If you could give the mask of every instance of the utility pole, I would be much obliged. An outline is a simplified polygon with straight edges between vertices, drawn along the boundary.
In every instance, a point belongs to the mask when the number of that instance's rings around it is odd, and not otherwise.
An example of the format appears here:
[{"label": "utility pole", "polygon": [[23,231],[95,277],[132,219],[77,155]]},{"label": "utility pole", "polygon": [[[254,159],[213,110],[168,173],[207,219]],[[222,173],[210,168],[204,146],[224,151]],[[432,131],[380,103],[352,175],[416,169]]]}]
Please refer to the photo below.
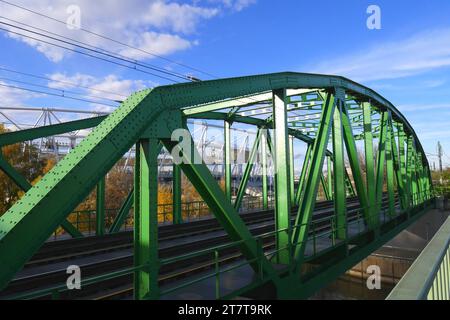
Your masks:
[{"label": "utility pole", "polygon": [[443,174],[442,161],[443,152],[442,147],[440,143],[440,141],[438,141],[437,150],[437,152],[439,160],[440,179],[440,183],[441,185],[443,184],[443,180],[442,175]]}]

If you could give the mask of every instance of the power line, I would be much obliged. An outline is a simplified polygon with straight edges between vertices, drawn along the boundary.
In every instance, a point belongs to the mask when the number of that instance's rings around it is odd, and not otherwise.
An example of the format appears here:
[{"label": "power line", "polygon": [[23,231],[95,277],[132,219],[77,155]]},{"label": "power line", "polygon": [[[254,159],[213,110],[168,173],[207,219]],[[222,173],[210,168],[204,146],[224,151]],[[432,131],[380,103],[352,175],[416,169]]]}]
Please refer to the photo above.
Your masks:
[{"label": "power line", "polygon": [[[42,29],[32,26],[1,16],[3,18],[39,30],[73,41],[84,44],[81,46],[72,42],[63,40],[44,34],[24,28],[0,21],[0,23],[17,29],[70,45],[79,48],[126,62],[135,65],[133,67],[94,55],[50,42],[17,32],[4,28],[0,28],[1,30],[50,45],[80,54],[134,70],[158,77],[172,82],[179,83],[179,82],[169,78],[149,72],[137,68],[137,66],[148,68],[175,77],[194,82],[201,81],[201,80],[191,76],[186,76],[164,70],[158,67],[147,65],[134,59],[132,60],[128,58],[95,46],[63,36],[57,34],[44,29]],[[83,31],[102,38],[151,55],[188,68],[208,75],[214,78],[218,77],[198,69],[182,64],[178,63],[172,60],[146,51],[121,42],[94,32],[81,28],[79,29]],[[67,25],[67,23],[65,22],[35,11],[12,3],[7,1],[0,0],[1,2],[58,22]],[[89,46],[95,48],[94,50],[85,46]],[[249,96],[249,100],[256,100]]]},{"label": "power line", "polygon": [[[2,16],[0,18],[17,23],[21,25],[41,31],[76,43],[81,44],[83,49],[96,51],[96,52],[100,51],[104,54],[112,57],[118,59],[117,56],[121,59],[126,60],[131,63],[144,67],[148,68],[152,70],[176,77],[185,80],[190,80],[190,77],[173,71],[169,71],[157,66],[151,64],[145,63],[136,59],[128,57],[124,55],[107,50],[100,47],[89,44],[85,42],[81,41],[52,32],[45,29],[36,27],[19,21]],[[14,25],[3,22],[0,23],[6,25],[26,31],[41,35],[55,40],[65,42],[62,40],[53,38],[47,35],[43,35],[25,28],[18,27]],[[83,47],[85,46],[91,47],[91,49]],[[69,43],[73,45],[75,44]]]},{"label": "power line", "polygon": [[65,81],[54,79],[47,77],[24,72],[11,69],[0,66],[0,70],[3,71],[17,74],[38,79],[46,80],[48,81],[55,82],[68,85],[75,87],[89,90],[99,92],[116,95],[119,96],[126,98],[128,96],[127,95],[105,90],[93,88],[88,86],[84,86],[73,82]]},{"label": "power line", "polygon": [[[138,66],[145,68],[171,76],[185,80],[191,80],[186,76],[180,75],[172,72],[166,71],[162,69],[154,67],[141,63],[136,60],[131,60],[128,58],[121,57],[116,54],[109,51],[86,44],[80,45],[73,42],[74,40],[69,38],[71,41],[62,40],[55,37],[51,36],[25,28],[1,21],[0,20],[0,24],[2,24],[14,28],[43,37],[79,48],[88,51],[121,61],[134,65],[134,70]],[[154,76],[162,78],[174,82],[178,82],[163,76],[157,74],[151,73]],[[89,48],[86,46],[90,46],[96,48],[96,49]],[[70,48],[64,47],[60,47],[67,50]],[[40,39],[34,39],[37,41],[43,41]],[[56,44],[51,43],[52,46]],[[79,53],[81,51],[74,51]],[[78,41],[76,42],[83,43]]]},{"label": "power line", "polygon": [[55,93],[46,92],[38,90],[31,89],[18,86],[4,84],[0,83],[0,86],[25,91],[53,96],[69,99],[85,102],[102,105],[112,107],[117,107],[114,105],[108,104],[100,102],[87,99],[73,97],[64,95],[65,94],[59,95]]},{"label": "power line", "polygon": [[52,88],[48,86],[36,84],[24,81],[17,80],[3,77],[0,77],[0,80],[11,81],[9,82],[14,82],[30,86],[58,91],[60,91],[63,95],[67,93],[84,97],[96,99],[104,100],[117,103],[121,103],[122,101],[115,100],[97,96],[88,95],[84,95],[84,94],[72,91],[63,89]]},{"label": "power line", "polygon": [[71,48],[63,46],[50,42],[27,35],[17,32],[4,28],[0,28],[0,30],[2,30],[9,33],[14,34],[30,39],[44,43],[50,45],[70,51],[84,55],[93,58],[120,66],[124,67],[150,75],[154,76],[173,82],[177,82],[172,79],[159,75],[140,69],[138,69],[135,65],[134,67],[127,65],[114,61],[104,58],[97,56],[81,51]]},{"label": "power line", "polygon": [[[80,28],[79,30],[101,38],[115,43],[146,54],[166,61],[177,65],[209,76],[215,78],[219,78],[214,75],[200,69],[184,64],[149,51],[133,46],[118,40],[112,38],[84,28]],[[0,0],[2,2],[6,4],[20,9],[40,16],[54,21],[63,24],[67,26],[66,22],[55,18],[34,10],[6,1]]]}]

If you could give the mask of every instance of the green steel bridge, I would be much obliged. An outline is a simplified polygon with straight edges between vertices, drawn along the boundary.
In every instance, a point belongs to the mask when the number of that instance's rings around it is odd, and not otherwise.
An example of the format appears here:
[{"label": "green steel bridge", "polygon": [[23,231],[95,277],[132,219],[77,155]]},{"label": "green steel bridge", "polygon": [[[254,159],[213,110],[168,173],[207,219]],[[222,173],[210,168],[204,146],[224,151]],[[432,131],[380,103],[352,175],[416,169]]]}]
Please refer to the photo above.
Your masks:
[{"label": "green steel bridge", "polygon": [[[163,147],[180,159],[173,167],[173,224],[182,223],[181,174],[188,178],[232,241],[221,247],[236,247],[243,257],[241,264],[248,268],[250,280],[243,286],[225,294],[216,289],[216,298],[233,298],[265,287],[281,299],[306,298],[338,277],[418,219],[433,206],[433,193],[428,162],[418,137],[405,117],[387,100],[372,90],[343,77],[286,72],[163,86],[134,93],[109,116],[102,116],[2,134],[0,138],[0,147],[88,128],[94,128],[86,138],[37,183],[33,186],[0,156],[0,169],[27,193],[0,218],[0,290],[7,285],[60,225],[74,238],[84,236],[66,217],[97,187],[97,234],[104,234],[104,176],[135,145],[134,188],[125,200],[111,228],[112,232],[118,232],[132,207],[134,216],[134,266],[124,271],[134,274],[134,295],[136,299],[159,299],[163,292],[158,283],[159,269],[168,262],[158,256],[158,154]],[[187,129],[187,119],[222,121],[224,135],[225,185],[222,189],[188,136],[173,138],[178,129]],[[273,166],[274,208],[274,228],[269,234],[253,235],[239,213],[254,164],[258,160],[262,165],[262,206],[267,210],[269,199],[268,159]],[[230,132],[238,124],[256,127],[257,134],[246,163],[236,195],[232,197],[231,172],[232,155]],[[319,188],[332,202],[333,214],[327,221],[329,228],[320,241],[310,235]],[[299,177],[295,177],[294,149],[300,142],[306,150]],[[219,246],[171,259],[171,263],[203,253],[217,254]],[[219,286],[220,267],[218,263],[212,276]],[[274,238],[274,244],[268,251],[264,244],[267,237]],[[357,210],[348,206],[352,197],[360,204]],[[315,246],[318,250],[311,250],[313,240]]]}]

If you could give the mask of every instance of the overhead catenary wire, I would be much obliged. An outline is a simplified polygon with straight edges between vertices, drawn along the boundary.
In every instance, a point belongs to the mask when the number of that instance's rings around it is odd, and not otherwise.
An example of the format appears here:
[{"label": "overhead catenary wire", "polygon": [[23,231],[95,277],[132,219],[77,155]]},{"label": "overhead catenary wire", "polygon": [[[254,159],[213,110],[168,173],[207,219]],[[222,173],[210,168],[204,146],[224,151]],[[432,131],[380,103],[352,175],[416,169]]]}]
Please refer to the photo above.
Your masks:
[{"label": "overhead catenary wire", "polygon": [[6,68],[2,66],[0,66],[0,71],[3,71],[20,75],[38,79],[59,83],[67,85],[78,88],[86,89],[92,91],[110,94],[119,96],[127,99],[127,95],[106,90],[81,85],[74,82],[60,80],[52,78],[21,71],[15,70],[10,68]]},{"label": "overhead catenary wire", "polygon": [[40,39],[33,37],[27,35],[3,28],[0,27],[0,30],[10,33],[18,35],[37,41],[57,47],[71,51],[77,53],[97,59],[103,61],[107,62],[134,70],[147,74],[165,79],[172,82],[177,82],[172,79],[167,78],[162,76],[151,73],[144,70],[117,62],[93,55],[85,52],[79,51],[75,49],[63,46]]},{"label": "overhead catenary wire", "polygon": [[[160,67],[151,64],[145,63],[136,59],[117,53],[110,51],[100,47],[89,44],[85,42],[81,41],[41,28],[12,19],[0,15],[0,18],[5,20],[12,21],[26,27],[35,29],[63,39],[77,43],[83,45],[79,47],[87,46],[96,51],[100,51],[105,54],[127,60],[131,63],[144,67],[146,67],[152,70],[176,77],[184,80],[188,80],[195,81],[196,78],[189,76],[181,74],[177,72],[166,70]],[[16,26],[2,22],[0,22],[2,24],[11,26],[17,28],[21,28]],[[28,31],[25,27],[21,29]]]},{"label": "overhead catenary wire", "polygon": [[47,89],[51,90],[60,91],[63,95],[67,93],[69,94],[81,96],[83,97],[95,99],[104,100],[116,103],[121,103],[122,101],[115,100],[107,98],[96,96],[90,95],[86,95],[82,93],[76,92],[69,90],[62,89],[49,87],[49,86],[42,85],[28,82],[9,78],[4,77],[0,77],[0,81],[2,80],[22,84],[39,88]]},{"label": "overhead catenary wire", "polygon": [[4,84],[0,83],[0,86],[19,90],[25,91],[42,94],[52,96],[69,99],[78,101],[91,103],[101,105],[112,107],[118,107],[115,105],[109,104],[92,100],[80,98],[69,96],[63,94],[61,95],[54,93],[37,90],[22,87],[13,85]]},{"label": "overhead catenary wire", "polygon": [[[151,56],[164,60],[171,63],[209,76],[213,78],[219,78],[219,77],[210,73],[195,67],[190,66],[186,64],[181,63],[158,54],[131,45],[118,40],[90,30],[82,27],[78,29],[95,36],[115,43],[129,48]],[[67,22],[63,21],[42,13],[8,1],[0,0],[3,3],[20,9],[34,14],[67,26]]]},{"label": "overhead catenary wire", "polygon": [[[82,54],[105,61],[134,70],[146,73],[153,76],[170,81],[171,82],[179,83],[179,81],[154,73],[146,71],[141,69],[137,69],[138,66],[144,68],[153,69],[129,59],[122,58],[110,53],[106,52],[102,52],[101,50],[93,49],[78,44],[41,33],[0,21],[0,23],[8,27],[19,29],[23,32],[31,33],[40,37],[42,37],[66,44],[71,46],[97,54],[98,54],[124,62],[131,64],[132,66],[121,63],[104,58],[78,50],[68,47],[64,46],[25,34],[21,33],[5,28],[0,28],[1,30],[37,41],[44,43],[67,50],[77,53]],[[163,72],[171,76],[191,81],[186,77],[181,77],[177,75],[174,75],[168,72]],[[155,70],[158,72],[162,72],[162,71]]]},{"label": "overhead catenary wire", "polygon": [[[30,30],[0,21],[0,23],[12,27],[44,37],[80,48],[126,62],[134,65],[134,67],[127,65],[91,54],[53,43],[37,38],[7,29],[1,27],[0,30],[4,31],[47,44],[97,59],[124,67],[158,77],[172,82],[179,83],[179,82],[169,78],[149,72],[137,68],[138,66],[143,67],[152,68],[152,66],[148,66],[136,60],[129,60],[129,58],[125,58],[119,57],[115,54],[100,48],[92,49],[85,46],[93,47],[93,46],[85,43],[81,46],[69,41],[63,40]],[[218,77],[195,68],[190,67],[186,65],[177,63],[170,59],[157,55],[148,52],[113,39],[82,28],[80,30],[87,32],[100,37],[143,52],[160,58],[192,69],[208,75],[214,78]],[[54,18],[38,12],[12,3],[7,1],[0,0],[0,2],[31,12],[38,15],[58,22],[67,25],[67,23],[63,21]],[[168,73],[172,76],[195,82],[201,80],[191,76],[182,76],[164,70],[163,73]],[[83,43],[76,40],[71,39],[71,41]],[[256,100],[249,96],[249,100]],[[35,27],[31,26],[31,28],[40,29]],[[70,39],[66,37],[57,35],[64,38]],[[26,25],[20,22],[19,22],[19,24]],[[13,19],[6,18],[11,21]],[[47,30],[41,29],[49,33]],[[161,72],[161,69],[156,70]]]}]

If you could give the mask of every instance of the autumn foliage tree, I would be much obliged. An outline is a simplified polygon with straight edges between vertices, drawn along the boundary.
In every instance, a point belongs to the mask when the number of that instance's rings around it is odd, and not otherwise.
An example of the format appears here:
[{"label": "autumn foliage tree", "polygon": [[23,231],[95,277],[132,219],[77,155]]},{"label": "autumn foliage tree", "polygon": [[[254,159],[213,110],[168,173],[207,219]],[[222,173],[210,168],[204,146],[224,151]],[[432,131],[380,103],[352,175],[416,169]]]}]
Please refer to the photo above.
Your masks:
[{"label": "autumn foliage tree", "polygon": [[[39,155],[37,148],[28,143],[19,143],[12,145],[6,146],[1,149],[4,160],[8,162],[12,166],[28,181],[33,185],[46,173],[52,168],[55,163],[54,158],[49,156],[43,157]],[[0,170],[0,215],[6,212],[24,193],[4,172]],[[4,133],[9,131],[0,123],[0,134]]]}]

